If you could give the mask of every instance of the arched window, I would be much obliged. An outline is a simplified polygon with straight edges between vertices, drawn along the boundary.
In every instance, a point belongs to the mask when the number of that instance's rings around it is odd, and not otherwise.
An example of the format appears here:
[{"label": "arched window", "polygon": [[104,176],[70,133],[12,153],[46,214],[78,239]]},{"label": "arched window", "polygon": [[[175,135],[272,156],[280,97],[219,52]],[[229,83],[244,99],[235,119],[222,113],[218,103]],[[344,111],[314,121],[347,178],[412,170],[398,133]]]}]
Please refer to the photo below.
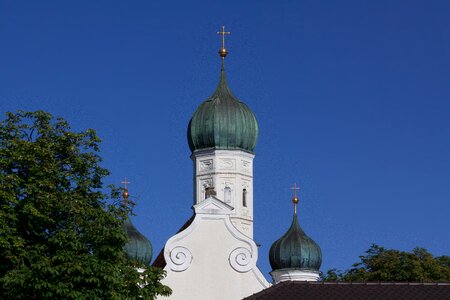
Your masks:
[{"label": "arched window", "polygon": [[231,188],[229,187],[225,187],[224,190],[224,202],[227,203],[231,202]]},{"label": "arched window", "polygon": [[242,203],[243,207],[247,207],[247,189],[244,188],[243,190],[242,197]]}]

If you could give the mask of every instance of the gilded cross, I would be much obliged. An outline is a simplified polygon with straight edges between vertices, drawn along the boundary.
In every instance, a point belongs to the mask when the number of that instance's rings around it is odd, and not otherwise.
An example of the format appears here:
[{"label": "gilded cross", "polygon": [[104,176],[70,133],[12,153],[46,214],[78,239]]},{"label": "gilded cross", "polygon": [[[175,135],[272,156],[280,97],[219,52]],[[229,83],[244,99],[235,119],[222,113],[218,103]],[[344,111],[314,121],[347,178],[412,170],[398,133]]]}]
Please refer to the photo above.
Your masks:
[{"label": "gilded cross", "polygon": [[131,183],[129,182],[128,182],[126,177],[124,177],[124,181],[121,182],[124,186],[123,194],[124,202],[125,207],[127,204],[128,199],[129,195],[127,188],[127,184]]},{"label": "gilded cross", "polygon": [[294,192],[294,196],[292,200],[292,201],[294,205],[294,211],[295,215],[297,211],[296,207],[297,209],[297,204],[299,201],[296,194],[297,190],[300,190],[300,188],[295,182],[294,184],[291,188]]},{"label": "gilded cross", "polygon": [[229,35],[232,33],[230,32],[226,32],[225,30],[225,26],[222,26],[222,31],[217,32],[218,35],[222,35],[222,48],[225,49],[225,35]]},{"label": "gilded cross", "polygon": [[228,53],[225,47],[225,35],[229,35],[232,33],[230,32],[226,32],[225,30],[225,26],[222,26],[222,31],[217,32],[218,35],[222,35],[222,47],[218,52],[222,60],[226,57]]},{"label": "gilded cross", "polygon": [[127,184],[131,183],[129,182],[128,182],[126,177],[124,177],[124,181],[120,182],[124,185],[124,189],[127,189]]},{"label": "gilded cross", "polygon": [[298,184],[295,183],[294,184],[290,189],[294,191],[294,197],[296,197],[296,194],[297,190],[300,190],[300,187],[296,185]]}]

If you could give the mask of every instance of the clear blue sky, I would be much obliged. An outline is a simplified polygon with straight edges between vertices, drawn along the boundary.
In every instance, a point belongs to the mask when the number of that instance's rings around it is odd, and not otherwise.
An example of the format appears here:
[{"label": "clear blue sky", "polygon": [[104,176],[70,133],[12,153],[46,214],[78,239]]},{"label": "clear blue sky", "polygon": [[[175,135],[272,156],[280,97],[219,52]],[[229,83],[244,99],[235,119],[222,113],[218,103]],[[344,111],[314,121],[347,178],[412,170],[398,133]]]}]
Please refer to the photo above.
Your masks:
[{"label": "clear blue sky", "polygon": [[269,273],[268,252],[270,245],[284,233],[291,222],[292,210],[290,185],[295,181],[302,186],[299,216],[302,227],[323,248],[323,271],[333,267],[347,269],[373,242],[389,248],[410,250],[416,246],[425,247],[437,256],[450,253],[450,1],[72,1],[22,1],[2,0],[0,6],[0,112],[42,109],[67,119],[76,131],[94,127],[101,137],[104,166],[113,172],[106,183],[120,183],[125,175],[132,183],[128,186],[138,202],[134,224],[152,241],[156,253],[191,215],[192,193],[192,163],[186,137],[187,124],[196,107],[213,92],[219,78],[220,62],[217,53],[221,39],[215,33],[223,23],[233,33],[228,39],[227,75],[232,91],[251,107],[259,122],[260,132],[255,161],[255,241],[260,244],[259,265],[265,274]]}]

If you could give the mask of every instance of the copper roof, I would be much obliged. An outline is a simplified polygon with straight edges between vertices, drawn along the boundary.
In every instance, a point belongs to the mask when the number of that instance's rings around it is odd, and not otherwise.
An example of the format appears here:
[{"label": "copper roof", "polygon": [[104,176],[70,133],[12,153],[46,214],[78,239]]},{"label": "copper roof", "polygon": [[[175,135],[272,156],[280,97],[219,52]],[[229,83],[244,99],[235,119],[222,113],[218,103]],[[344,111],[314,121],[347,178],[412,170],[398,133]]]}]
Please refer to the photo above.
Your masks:
[{"label": "copper roof", "polygon": [[294,268],[301,269],[314,270],[318,271],[322,262],[322,257],[321,250],[318,244],[305,234],[298,222],[297,214],[294,213],[292,224],[286,233],[279,239],[272,244],[269,253],[270,264],[273,270]]},{"label": "copper roof", "polygon": [[252,153],[257,142],[258,132],[258,125],[255,116],[249,107],[234,96],[229,87],[226,80],[224,65],[222,64],[220,79],[214,94],[201,104],[193,115],[188,126],[188,140],[189,146],[192,152],[203,149],[212,149],[233,150],[238,149],[250,152]]}]

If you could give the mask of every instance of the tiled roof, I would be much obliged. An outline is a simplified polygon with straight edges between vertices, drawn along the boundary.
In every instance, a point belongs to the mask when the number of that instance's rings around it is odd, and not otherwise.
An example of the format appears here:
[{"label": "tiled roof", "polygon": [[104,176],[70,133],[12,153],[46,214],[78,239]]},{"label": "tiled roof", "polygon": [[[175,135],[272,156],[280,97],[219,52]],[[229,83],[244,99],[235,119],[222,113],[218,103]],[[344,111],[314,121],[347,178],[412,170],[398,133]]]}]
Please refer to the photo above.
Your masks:
[{"label": "tiled roof", "polygon": [[293,300],[297,299],[302,300],[399,300],[450,300],[450,283],[366,283],[323,282],[313,282],[285,281],[246,298],[244,300],[251,300],[255,299],[262,300],[273,300],[271,299],[281,300],[286,299]]}]

